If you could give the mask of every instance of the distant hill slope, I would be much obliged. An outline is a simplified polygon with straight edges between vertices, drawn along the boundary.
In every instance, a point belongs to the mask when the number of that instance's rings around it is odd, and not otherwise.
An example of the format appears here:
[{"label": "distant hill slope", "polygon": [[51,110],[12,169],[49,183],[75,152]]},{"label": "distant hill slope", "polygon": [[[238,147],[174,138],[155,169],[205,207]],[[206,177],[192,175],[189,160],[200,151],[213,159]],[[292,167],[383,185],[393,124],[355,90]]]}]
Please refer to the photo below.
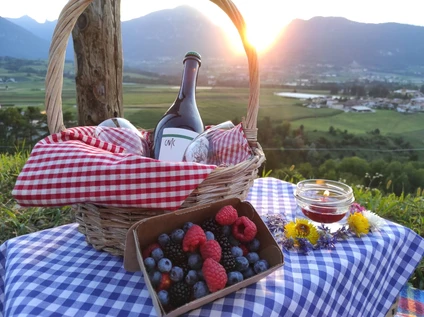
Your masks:
[{"label": "distant hill slope", "polygon": [[144,60],[153,60],[173,58],[177,57],[181,59],[187,51],[197,51],[204,57],[222,58],[227,54],[231,54],[226,36],[222,29],[214,24],[200,12],[188,6],[182,6],[174,9],[164,10],[154,12],[143,17],[122,23],[122,35],[124,56],[127,61],[136,62]]},{"label": "distant hill slope", "polygon": [[[371,24],[354,22],[343,18],[329,17],[316,17],[306,21],[298,19],[292,21],[281,33],[272,49],[263,56],[265,61],[280,65],[289,64],[307,64],[326,63],[344,67],[353,63],[359,67],[390,70],[424,65],[424,27],[393,23]],[[204,58],[228,58],[232,53],[226,36],[221,28],[215,25],[204,15],[192,7],[182,6],[174,9],[161,10],[133,20],[122,22],[122,34],[124,63],[131,66],[146,65],[153,61],[180,60],[186,51],[198,50]],[[2,19],[0,25],[0,56],[9,55],[13,57],[38,58],[42,57],[47,58],[48,50],[46,43],[53,33],[57,21],[40,24],[27,16],[17,19]],[[72,58],[73,54],[72,46],[68,46],[67,58]],[[26,33],[21,27],[27,28]]]},{"label": "distant hill slope", "polygon": [[420,65],[424,65],[424,27],[393,23],[373,24],[360,23],[341,18],[316,17],[306,21],[297,19],[291,22],[281,34],[269,56],[280,63],[328,63],[336,65],[347,65],[353,62],[365,67],[388,68],[396,68]]},{"label": "distant hill slope", "polygon": [[43,23],[39,23],[35,20],[28,16],[24,16],[19,18],[5,18],[15,24],[29,31],[35,35],[45,40],[50,41],[55,27],[58,21],[47,21]]},{"label": "distant hill slope", "polygon": [[17,58],[32,59],[46,58],[46,52],[48,52],[49,45],[48,41],[38,37],[29,31],[5,19],[0,17],[0,56],[8,56]]},{"label": "distant hill slope", "polygon": [[[53,35],[55,27],[56,27],[57,21],[47,21],[43,23],[39,23],[35,20],[28,16],[24,16],[20,18],[6,18],[11,22],[12,22],[21,27],[29,31],[38,37],[43,39],[49,42],[49,46]],[[71,36],[68,42],[68,46],[66,52],[66,59],[73,60],[74,53],[73,46],[72,38]],[[48,55],[48,48],[47,50],[47,57]]]},{"label": "distant hill slope", "polygon": [[[122,22],[122,38],[124,59],[126,63],[135,64],[140,64],[144,61],[164,60],[177,58],[181,60],[184,55],[187,51],[195,50],[199,52],[205,57],[221,58],[231,53],[227,39],[222,29],[214,24],[198,10],[188,6],[181,6],[174,9],[163,10],[151,13],[145,16],[128,21]],[[27,16],[16,19],[7,19],[10,21],[30,31],[35,35],[46,40],[50,41],[57,21],[51,22],[39,23]],[[73,52],[71,41],[67,51],[67,58],[72,58]],[[28,45],[25,50],[30,57],[33,51],[32,47]],[[6,55],[5,54],[0,45],[0,56]],[[13,32],[9,32],[7,37],[14,37]],[[48,50],[47,48],[44,58],[47,58]]]}]

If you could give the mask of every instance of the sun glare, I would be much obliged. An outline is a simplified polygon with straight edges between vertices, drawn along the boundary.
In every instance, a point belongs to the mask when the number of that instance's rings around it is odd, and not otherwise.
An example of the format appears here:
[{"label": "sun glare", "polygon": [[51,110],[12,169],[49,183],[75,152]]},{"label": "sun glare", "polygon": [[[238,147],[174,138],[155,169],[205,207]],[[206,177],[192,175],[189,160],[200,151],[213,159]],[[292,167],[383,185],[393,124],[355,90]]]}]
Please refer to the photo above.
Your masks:
[{"label": "sun glare", "polygon": [[248,25],[246,32],[247,38],[250,44],[254,46],[259,53],[267,51],[275,41],[277,36],[275,30],[267,29],[266,25],[264,26],[260,24],[256,23],[254,24],[252,23]]},{"label": "sun glare", "polygon": [[[274,0],[263,0],[265,3],[247,2],[240,2],[240,10],[246,23],[246,36],[250,44],[256,47],[258,53],[262,53],[268,51],[274,43],[284,27],[290,22],[290,18],[286,15],[286,11],[282,9],[278,1]],[[225,27],[233,45],[235,53],[243,53],[243,48],[241,42],[235,38],[240,36],[236,32],[231,32],[229,27]],[[234,26],[231,27],[234,31]]]}]

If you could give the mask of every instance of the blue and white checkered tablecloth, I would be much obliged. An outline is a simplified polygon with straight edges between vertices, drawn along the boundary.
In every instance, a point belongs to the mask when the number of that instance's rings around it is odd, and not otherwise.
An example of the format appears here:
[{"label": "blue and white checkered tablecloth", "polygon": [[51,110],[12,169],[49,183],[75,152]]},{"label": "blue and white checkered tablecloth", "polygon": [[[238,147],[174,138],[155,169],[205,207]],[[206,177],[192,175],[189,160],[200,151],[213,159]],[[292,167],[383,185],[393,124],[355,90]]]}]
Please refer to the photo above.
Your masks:
[{"label": "blue and white checkered tablecloth", "polygon": [[[345,241],[338,242],[334,250],[316,250],[307,255],[292,251],[284,251],[285,265],[259,282],[190,312],[189,316],[372,316],[384,316],[424,254],[424,240],[408,228],[387,221],[380,232],[360,238],[351,237]],[[84,236],[77,232],[77,224],[71,224],[11,239],[0,246],[0,316],[148,316],[156,314],[146,286],[140,273],[129,273],[124,270],[122,258],[96,251],[86,244]],[[296,209],[293,193],[294,185],[272,178],[256,179],[248,197],[261,215],[276,213],[284,214],[291,221]]]}]

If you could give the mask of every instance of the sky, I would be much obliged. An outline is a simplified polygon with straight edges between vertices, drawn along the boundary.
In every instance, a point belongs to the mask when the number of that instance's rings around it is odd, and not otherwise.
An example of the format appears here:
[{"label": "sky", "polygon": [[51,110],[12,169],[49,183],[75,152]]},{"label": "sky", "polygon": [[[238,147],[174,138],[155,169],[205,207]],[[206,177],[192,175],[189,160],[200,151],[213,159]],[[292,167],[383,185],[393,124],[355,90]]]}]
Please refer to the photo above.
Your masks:
[{"label": "sky", "polygon": [[[288,22],[296,18],[307,20],[315,16],[334,17],[344,17],[352,21],[368,23],[378,23],[393,22],[424,26],[423,0],[405,0],[401,1],[385,0],[359,0],[353,1],[337,0],[232,0],[245,18],[248,27],[251,41],[255,43],[259,50],[267,48]],[[182,5],[189,5],[198,9],[210,18],[213,22],[227,30],[230,38],[238,36],[229,19],[215,4],[206,0],[157,0],[153,1],[135,0],[121,0],[121,21],[127,21],[158,10],[173,8]],[[67,0],[0,0],[0,17],[15,18],[27,15],[41,23],[56,20]]]}]

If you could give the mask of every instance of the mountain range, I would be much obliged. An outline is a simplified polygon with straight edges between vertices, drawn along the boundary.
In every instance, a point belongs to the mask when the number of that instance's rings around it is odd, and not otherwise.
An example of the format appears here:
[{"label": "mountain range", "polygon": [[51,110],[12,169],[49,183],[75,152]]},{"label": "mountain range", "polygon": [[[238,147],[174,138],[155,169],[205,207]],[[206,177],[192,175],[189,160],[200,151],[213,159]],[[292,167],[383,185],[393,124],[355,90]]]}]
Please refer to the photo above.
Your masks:
[{"label": "mountain range", "polygon": [[[343,18],[331,17],[316,17],[309,20],[295,19],[282,31],[269,51],[261,55],[262,60],[278,64],[285,65],[297,63],[306,64],[326,63],[338,66],[344,66],[353,63],[370,68],[391,69],[424,66],[424,27],[393,23],[371,24],[355,22]],[[174,9],[161,10],[136,19],[122,22],[122,35],[124,64],[129,65],[142,65],[148,62],[179,59],[188,51],[195,50],[200,52],[203,56],[215,59],[230,59],[233,55],[230,44],[223,30],[194,8],[185,5]],[[0,18],[0,56],[31,59],[45,59],[48,55],[49,43],[57,21],[41,23],[25,16],[17,19]],[[67,59],[73,59],[72,41],[70,40],[67,51]]]}]

